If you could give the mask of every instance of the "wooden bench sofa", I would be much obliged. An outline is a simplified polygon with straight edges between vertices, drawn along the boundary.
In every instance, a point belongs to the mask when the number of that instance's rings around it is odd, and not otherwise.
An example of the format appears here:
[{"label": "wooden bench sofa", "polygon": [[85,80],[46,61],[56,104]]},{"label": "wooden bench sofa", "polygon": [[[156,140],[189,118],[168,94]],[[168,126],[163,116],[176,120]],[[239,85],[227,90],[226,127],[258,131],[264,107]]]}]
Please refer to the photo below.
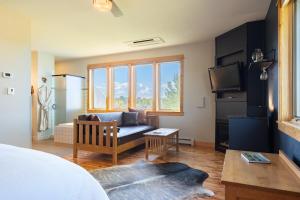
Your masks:
[{"label": "wooden bench sofa", "polygon": [[[89,121],[84,120],[74,119],[73,127],[73,157],[77,158],[78,154],[78,150],[88,151],[112,155],[112,161],[113,165],[117,165],[117,160],[118,154],[135,147],[141,145],[145,143],[145,139],[142,133],[149,131],[142,127],[118,127],[118,121],[114,120],[109,122]],[[153,127],[152,130],[159,127],[159,120],[158,116],[148,115],[146,117],[146,125]],[[126,140],[122,140],[123,136],[125,131]],[[126,131],[131,132],[127,134]],[[135,132],[136,128],[138,132]],[[138,130],[146,130],[144,131],[140,131]]]}]

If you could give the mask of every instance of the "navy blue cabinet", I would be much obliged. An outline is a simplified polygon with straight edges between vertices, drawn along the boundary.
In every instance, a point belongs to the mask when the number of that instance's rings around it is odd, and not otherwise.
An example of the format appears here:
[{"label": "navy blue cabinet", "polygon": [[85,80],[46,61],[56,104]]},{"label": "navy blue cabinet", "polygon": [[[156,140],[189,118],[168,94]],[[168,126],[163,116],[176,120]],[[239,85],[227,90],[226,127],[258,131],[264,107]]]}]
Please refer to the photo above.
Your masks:
[{"label": "navy blue cabinet", "polygon": [[[236,92],[218,92],[216,95],[216,131],[215,144],[216,150],[224,151],[231,145],[237,149],[243,150],[248,148],[243,140],[242,133],[245,129],[240,126],[232,126],[230,130],[237,129],[233,131],[230,131],[229,116],[237,116],[252,117],[256,118],[261,117],[266,117],[267,113],[266,104],[266,82],[260,80],[260,76],[261,72],[259,68],[248,68],[251,61],[251,54],[257,47],[264,51],[265,37],[265,21],[260,21],[248,22],[221,35],[215,38],[215,63],[216,67],[239,62],[241,66],[242,82],[242,91]],[[268,138],[261,138],[265,135],[252,133],[251,139],[252,138],[259,141],[260,137],[262,141],[268,140]],[[234,133],[233,142],[229,136],[231,132]],[[245,136],[250,137],[251,133],[245,132]],[[241,139],[240,146],[236,145],[239,139]],[[261,148],[255,149],[253,145],[252,150],[260,150]],[[257,121],[256,126],[262,128]],[[235,137],[239,131],[240,137]],[[265,134],[268,133],[267,129]]]},{"label": "navy blue cabinet", "polygon": [[229,148],[235,150],[253,151],[258,152],[270,152],[270,142],[268,128],[268,118],[243,117],[239,117],[235,116],[233,117],[229,117]]}]

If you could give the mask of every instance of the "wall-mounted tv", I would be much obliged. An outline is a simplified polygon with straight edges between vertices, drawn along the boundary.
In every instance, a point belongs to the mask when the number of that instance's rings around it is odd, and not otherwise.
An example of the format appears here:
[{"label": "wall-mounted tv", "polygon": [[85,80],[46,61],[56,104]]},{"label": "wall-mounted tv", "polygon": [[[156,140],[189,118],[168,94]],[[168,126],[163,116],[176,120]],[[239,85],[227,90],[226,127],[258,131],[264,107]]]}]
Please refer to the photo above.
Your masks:
[{"label": "wall-mounted tv", "polygon": [[240,68],[240,64],[238,63],[228,65],[211,68],[209,68],[209,73],[212,91],[213,92],[232,91],[241,91],[241,81]]}]

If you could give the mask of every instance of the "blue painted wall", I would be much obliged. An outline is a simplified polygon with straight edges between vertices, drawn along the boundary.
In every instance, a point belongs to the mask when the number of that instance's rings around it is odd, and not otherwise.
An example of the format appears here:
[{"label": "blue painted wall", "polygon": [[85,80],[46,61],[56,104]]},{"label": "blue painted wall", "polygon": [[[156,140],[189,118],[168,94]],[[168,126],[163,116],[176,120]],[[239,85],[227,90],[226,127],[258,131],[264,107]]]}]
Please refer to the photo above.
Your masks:
[{"label": "blue painted wall", "polygon": [[[278,118],[278,66],[277,61],[274,66],[269,70],[268,89],[268,105],[269,109],[268,110],[270,130],[270,134],[272,137],[273,148],[274,152],[278,152],[279,149],[283,150],[290,158],[292,160],[300,167],[300,142],[299,142],[278,130],[278,127],[276,122]],[[270,52],[272,49],[276,49],[276,61],[278,57],[278,14],[276,4],[277,0],[272,0],[266,17],[266,52]]]},{"label": "blue painted wall", "polygon": [[294,139],[283,133],[279,133],[279,138],[280,144],[279,142],[280,149],[282,149],[290,158],[291,159],[300,167],[300,142],[299,142]]}]

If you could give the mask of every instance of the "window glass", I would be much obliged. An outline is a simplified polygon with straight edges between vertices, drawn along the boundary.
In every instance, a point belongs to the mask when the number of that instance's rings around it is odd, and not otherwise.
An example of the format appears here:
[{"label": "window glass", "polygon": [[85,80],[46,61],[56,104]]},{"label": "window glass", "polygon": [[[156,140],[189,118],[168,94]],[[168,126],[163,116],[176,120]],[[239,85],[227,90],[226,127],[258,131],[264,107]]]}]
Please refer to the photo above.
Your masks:
[{"label": "window glass", "polygon": [[153,65],[151,64],[145,64],[141,65],[137,65],[135,68],[136,80],[136,86],[135,84],[136,92],[136,108],[143,109],[151,109],[153,106],[153,94],[154,96],[153,89]]},{"label": "window glass", "polygon": [[296,10],[295,30],[295,47],[296,45],[295,52],[295,66],[294,64],[295,69],[293,70],[295,70],[294,75],[295,73],[294,84],[295,93],[294,97],[295,113],[296,117],[300,118],[300,4],[299,0],[297,0],[296,3]]},{"label": "window glass", "polygon": [[182,99],[181,95],[182,85],[182,67],[183,57],[178,55],[178,60],[167,61],[168,58],[162,58],[160,63],[158,58],[148,59],[147,60],[141,59],[141,64],[135,64],[133,65],[131,61],[125,61],[118,65],[110,64],[98,64],[99,68],[95,68],[95,64],[88,66],[89,74],[89,93],[88,98],[90,110],[109,111],[125,111],[130,107],[155,112],[161,112],[157,114],[167,115],[171,113],[168,112],[182,112]]},{"label": "window glass", "polygon": [[93,84],[94,108],[99,109],[106,109],[107,88],[107,69],[105,68],[97,68],[99,69],[95,69],[92,71],[93,75]]},{"label": "window glass", "polygon": [[160,110],[180,111],[180,63],[181,62],[177,61],[175,62],[170,62],[160,63],[160,68],[159,66],[160,74],[159,80],[160,87],[159,106]]},{"label": "window glass", "polygon": [[129,70],[128,66],[119,66],[113,68],[113,108],[119,110],[123,110],[128,108],[128,96],[129,90]]}]

